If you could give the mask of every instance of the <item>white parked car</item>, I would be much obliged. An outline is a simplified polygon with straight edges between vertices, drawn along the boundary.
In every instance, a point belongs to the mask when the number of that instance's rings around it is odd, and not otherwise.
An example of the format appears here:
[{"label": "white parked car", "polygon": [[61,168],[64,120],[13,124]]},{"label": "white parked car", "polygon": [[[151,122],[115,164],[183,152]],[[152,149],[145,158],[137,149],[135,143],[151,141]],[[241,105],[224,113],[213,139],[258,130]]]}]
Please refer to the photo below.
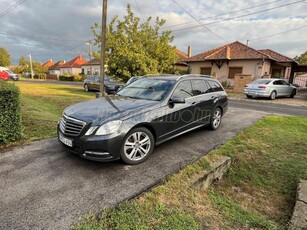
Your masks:
[{"label": "white parked car", "polygon": [[244,93],[248,98],[259,97],[265,97],[269,98],[273,100],[277,97],[289,97],[293,98],[296,94],[297,91],[295,86],[286,82],[285,80],[272,78],[264,78],[262,79],[258,79],[246,85],[245,84]]}]

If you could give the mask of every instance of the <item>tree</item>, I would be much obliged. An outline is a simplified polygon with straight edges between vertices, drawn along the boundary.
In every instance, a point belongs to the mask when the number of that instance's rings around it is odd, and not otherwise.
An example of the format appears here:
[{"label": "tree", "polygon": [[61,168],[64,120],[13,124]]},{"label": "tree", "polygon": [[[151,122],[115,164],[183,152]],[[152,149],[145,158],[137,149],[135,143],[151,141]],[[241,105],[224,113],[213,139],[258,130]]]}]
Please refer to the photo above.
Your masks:
[{"label": "tree", "polygon": [[10,66],[11,64],[11,58],[9,52],[8,53],[7,49],[0,47],[0,66]]},{"label": "tree", "polygon": [[19,59],[19,66],[24,67],[25,67],[29,64],[28,63],[25,57],[24,56],[20,56],[22,57]]},{"label": "tree", "polygon": [[294,57],[294,61],[295,60],[301,64],[307,64],[307,51],[303,53],[299,56]]},{"label": "tree", "polygon": [[[165,24],[165,20],[156,18],[154,26],[151,26],[151,22],[152,18],[149,16],[145,22],[141,23],[139,18],[135,16],[131,9],[130,4],[127,7],[127,14],[121,22],[117,16],[113,18],[107,28],[106,56],[108,67],[108,74],[117,76],[125,80],[132,76],[144,75],[150,73],[154,74],[167,72],[172,68],[173,64],[177,61],[177,57],[174,46],[168,44],[173,41],[173,37],[171,35],[171,31],[164,31],[160,32],[161,27]],[[91,28],[95,38],[95,45],[100,47],[101,35],[101,27],[97,23]],[[95,56],[100,56],[99,51]]]}]

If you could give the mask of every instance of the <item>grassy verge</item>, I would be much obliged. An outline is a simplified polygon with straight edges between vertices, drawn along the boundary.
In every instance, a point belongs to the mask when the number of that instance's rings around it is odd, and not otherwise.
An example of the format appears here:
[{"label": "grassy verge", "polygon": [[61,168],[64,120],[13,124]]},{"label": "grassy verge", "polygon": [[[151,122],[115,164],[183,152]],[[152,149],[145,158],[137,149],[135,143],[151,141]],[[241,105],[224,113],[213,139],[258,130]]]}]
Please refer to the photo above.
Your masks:
[{"label": "grassy verge", "polygon": [[[24,137],[22,141],[31,141],[56,136],[56,128],[57,122],[64,108],[72,104],[94,98],[95,93],[85,93],[81,87],[47,84],[30,84],[23,82],[18,82],[17,84],[21,91],[22,121],[24,129]],[[3,149],[8,146],[2,146]]]},{"label": "grassy verge", "polygon": [[[100,215],[96,216],[92,214],[85,217],[83,221],[77,225],[74,229],[207,229],[286,229],[294,205],[297,182],[299,178],[307,179],[307,118],[293,117],[279,117],[274,116],[265,118],[252,127],[247,129],[218,149],[183,170],[177,174],[168,177],[165,184],[155,188],[151,191],[136,199],[126,202],[118,207],[107,209]],[[231,168],[221,182],[215,184],[205,192],[189,186],[190,178],[208,168],[208,163],[210,159],[221,155],[226,155],[231,157],[233,161]]]}]

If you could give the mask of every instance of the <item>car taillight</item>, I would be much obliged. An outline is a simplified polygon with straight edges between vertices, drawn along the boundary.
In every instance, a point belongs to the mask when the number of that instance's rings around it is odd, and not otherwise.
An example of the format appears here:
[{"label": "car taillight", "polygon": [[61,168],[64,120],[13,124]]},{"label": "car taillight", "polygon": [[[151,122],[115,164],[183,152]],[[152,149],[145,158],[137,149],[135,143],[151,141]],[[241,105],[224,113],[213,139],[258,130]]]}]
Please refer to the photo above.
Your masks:
[{"label": "car taillight", "polygon": [[258,88],[267,88],[267,86],[258,86]]}]

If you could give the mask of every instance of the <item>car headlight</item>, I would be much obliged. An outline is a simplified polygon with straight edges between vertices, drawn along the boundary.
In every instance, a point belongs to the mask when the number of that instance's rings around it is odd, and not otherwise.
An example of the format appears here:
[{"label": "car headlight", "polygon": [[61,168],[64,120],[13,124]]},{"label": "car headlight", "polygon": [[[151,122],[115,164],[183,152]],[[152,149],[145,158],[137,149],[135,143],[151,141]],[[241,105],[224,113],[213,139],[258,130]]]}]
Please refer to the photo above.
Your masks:
[{"label": "car headlight", "polygon": [[93,134],[93,133],[97,128],[99,126],[93,126],[89,128],[85,135],[87,136]]},{"label": "car headlight", "polygon": [[[120,127],[122,123],[122,121],[118,120],[114,120],[116,121],[111,121],[99,127],[96,132],[95,135],[109,135],[115,133]],[[91,132],[93,133],[96,128]],[[91,128],[90,128],[88,132],[89,132]]]}]

